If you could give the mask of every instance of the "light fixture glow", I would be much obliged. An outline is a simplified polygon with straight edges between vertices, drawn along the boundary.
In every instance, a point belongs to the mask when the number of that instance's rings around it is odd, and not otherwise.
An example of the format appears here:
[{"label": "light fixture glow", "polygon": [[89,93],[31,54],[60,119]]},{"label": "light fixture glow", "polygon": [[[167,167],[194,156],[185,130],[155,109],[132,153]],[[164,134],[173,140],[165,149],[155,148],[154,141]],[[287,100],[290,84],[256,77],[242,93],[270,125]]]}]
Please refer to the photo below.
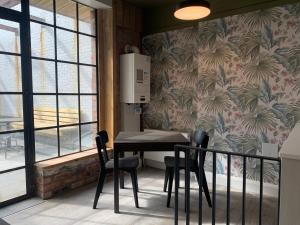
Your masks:
[{"label": "light fixture glow", "polygon": [[177,3],[176,9],[174,13],[174,16],[179,19],[184,20],[195,20],[200,19],[206,17],[210,14],[210,6],[209,2],[202,0],[187,0],[178,4]]}]

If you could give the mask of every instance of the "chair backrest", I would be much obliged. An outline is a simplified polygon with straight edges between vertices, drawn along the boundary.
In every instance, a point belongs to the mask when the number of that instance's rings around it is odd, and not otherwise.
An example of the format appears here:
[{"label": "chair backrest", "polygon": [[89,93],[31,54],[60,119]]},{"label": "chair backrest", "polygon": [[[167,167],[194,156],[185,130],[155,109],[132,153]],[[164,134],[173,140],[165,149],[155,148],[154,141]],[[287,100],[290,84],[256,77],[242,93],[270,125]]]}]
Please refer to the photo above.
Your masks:
[{"label": "chair backrest", "polygon": [[105,167],[106,162],[109,161],[109,156],[108,158],[106,143],[109,141],[107,132],[105,130],[101,130],[103,131],[98,132],[96,138],[95,137],[96,141],[97,147],[99,159],[101,168],[104,169]]},{"label": "chair backrest", "polygon": [[[209,140],[209,138],[208,133],[201,129],[196,129],[198,130],[195,130],[192,136],[193,140],[192,138],[193,141],[196,145],[196,147],[207,148]],[[191,159],[195,160],[195,162],[197,162],[198,156],[199,151],[191,151]],[[204,163],[206,153],[205,151],[202,156],[202,160]]]},{"label": "chair backrest", "polygon": [[203,148],[207,148],[209,139],[209,137],[207,133],[208,132],[206,132],[201,129],[197,129],[194,133],[193,136],[193,140],[196,144],[196,147],[200,147],[201,146]]}]

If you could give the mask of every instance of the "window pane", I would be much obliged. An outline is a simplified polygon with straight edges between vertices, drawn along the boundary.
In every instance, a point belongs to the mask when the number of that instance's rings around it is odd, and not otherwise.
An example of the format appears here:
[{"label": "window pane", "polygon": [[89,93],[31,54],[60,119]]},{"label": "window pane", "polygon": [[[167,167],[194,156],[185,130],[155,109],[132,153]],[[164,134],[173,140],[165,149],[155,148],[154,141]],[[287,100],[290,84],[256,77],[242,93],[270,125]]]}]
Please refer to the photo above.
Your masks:
[{"label": "window pane", "polygon": [[0,95],[0,131],[4,131],[15,130],[23,129],[23,110],[22,95]]},{"label": "window pane", "polygon": [[78,97],[76,96],[70,96],[62,95],[64,96],[59,96],[59,123],[60,125],[75,124],[79,122],[78,107]]},{"label": "window pane", "polygon": [[80,92],[83,93],[97,93],[97,88],[96,90],[97,85],[97,81],[96,76],[97,76],[96,71],[96,67],[86,66],[80,66]]},{"label": "window pane", "polygon": [[87,122],[97,121],[97,96],[82,96],[80,97],[81,113],[81,121],[82,123]]},{"label": "window pane", "polygon": [[35,128],[48,127],[55,126],[57,125],[56,104],[56,98],[55,96],[41,95],[39,96],[34,96],[34,126]]},{"label": "window pane", "polygon": [[92,8],[80,4],[78,5],[79,9],[79,31],[83,33],[92,34],[90,35],[95,35],[95,10]]},{"label": "window pane", "polygon": [[57,29],[57,49],[58,59],[61,60],[75,62],[77,62],[77,37],[75,33],[66,31],[59,29]]},{"label": "window pane", "polygon": [[0,137],[0,171],[2,171],[18,167],[23,166],[25,165],[24,148],[24,134],[23,132],[19,132],[17,133],[1,134]]},{"label": "window pane", "polygon": [[6,173],[0,175],[0,203],[26,194],[26,180],[25,169],[20,169],[22,170],[18,170]]},{"label": "window pane", "polygon": [[76,2],[69,0],[56,0],[56,20],[57,26],[58,26],[74,30],[77,30],[76,11]]},{"label": "window pane", "polygon": [[55,127],[54,129],[50,129],[44,130],[35,131],[35,153],[36,161],[47,160],[45,159],[53,158],[58,156],[58,145],[57,130]]},{"label": "window pane", "polygon": [[[2,19],[0,19],[0,51],[2,51],[14,53],[20,53],[20,33],[19,24],[14,22]],[[0,0],[0,4],[1,6],[1,2]]]},{"label": "window pane", "polygon": [[68,127],[60,128],[60,151],[61,155],[64,155],[79,151],[79,126],[72,126]]},{"label": "window pane", "polygon": [[32,62],[32,66],[33,86],[33,92],[36,93],[55,93],[56,91],[55,69],[55,63],[50,61],[41,60],[37,60],[33,59]]},{"label": "window pane", "polygon": [[46,23],[53,24],[53,0],[42,1],[30,0],[30,15],[31,19],[37,20]]},{"label": "window pane", "polygon": [[97,125],[96,123],[94,124],[82,125],[81,128],[81,140],[82,150],[86,150],[94,148],[96,148],[95,135],[96,137],[97,129]]},{"label": "window pane", "polygon": [[2,7],[18,11],[21,11],[21,0],[1,0],[0,3],[0,7]]},{"label": "window pane", "polygon": [[32,22],[30,23],[31,35],[31,48],[32,56],[44,58],[54,59],[54,29],[51,27]]},{"label": "window pane", "polygon": [[95,65],[96,63],[96,51],[95,53],[96,45],[95,38],[83,35],[79,35],[79,53],[80,63],[83,63]]},{"label": "window pane", "polygon": [[58,89],[59,93],[78,93],[78,80],[77,65],[65,63],[58,63]]},{"label": "window pane", "polygon": [[21,62],[21,60],[20,56],[14,56],[2,54],[0,54],[0,92],[22,92]]}]

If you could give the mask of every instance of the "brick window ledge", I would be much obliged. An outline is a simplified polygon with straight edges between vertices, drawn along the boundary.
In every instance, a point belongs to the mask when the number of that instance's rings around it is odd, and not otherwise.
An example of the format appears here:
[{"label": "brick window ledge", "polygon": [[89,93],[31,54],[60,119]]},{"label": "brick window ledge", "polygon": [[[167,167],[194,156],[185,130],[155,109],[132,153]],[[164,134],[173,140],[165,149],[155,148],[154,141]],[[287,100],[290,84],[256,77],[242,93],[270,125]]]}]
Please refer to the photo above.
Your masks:
[{"label": "brick window ledge", "polygon": [[[36,194],[43,199],[47,199],[51,198],[55,195],[65,190],[74,189],[96,181],[98,177],[100,168],[99,163],[98,154],[96,149],[86,151],[77,153],[65,156],[36,163],[35,166],[35,174]],[[112,153],[112,148],[108,150]]]}]

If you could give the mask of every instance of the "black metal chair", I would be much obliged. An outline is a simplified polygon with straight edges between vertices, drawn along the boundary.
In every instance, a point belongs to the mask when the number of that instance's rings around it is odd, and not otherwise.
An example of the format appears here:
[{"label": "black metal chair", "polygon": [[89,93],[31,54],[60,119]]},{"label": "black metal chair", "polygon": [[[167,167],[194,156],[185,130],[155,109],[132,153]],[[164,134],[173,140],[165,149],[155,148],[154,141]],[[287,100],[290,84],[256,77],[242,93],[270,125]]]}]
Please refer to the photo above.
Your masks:
[{"label": "black metal chair", "polygon": [[[109,141],[107,132],[103,130],[97,133],[96,140],[97,148],[99,157],[100,167],[100,173],[93,205],[93,209],[95,209],[97,205],[100,194],[102,191],[107,173],[113,171],[114,166],[114,162],[113,159],[110,160],[107,153],[106,143]],[[138,193],[138,191],[137,168],[139,164],[139,160],[137,157],[133,156],[134,157],[128,157],[119,159],[119,169],[123,171],[127,172],[131,175],[135,204],[136,208],[139,208],[137,191]]]},{"label": "black metal chair", "polygon": [[[164,159],[166,167],[165,177],[164,190],[165,193],[168,185],[168,190],[167,207],[170,207],[170,204],[172,189],[174,175],[174,171],[175,157],[171,156],[166,156]],[[209,136],[208,135],[205,131],[199,129],[194,132],[193,139],[193,140],[196,144],[196,147],[207,148],[209,140]],[[191,151],[190,162],[190,170],[195,173],[198,183],[199,185],[199,174],[198,151],[193,151],[192,153]],[[209,206],[212,207],[211,199],[204,170],[204,168],[202,168],[203,178],[203,185],[202,187],[206,197]],[[179,169],[182,170],[186,168],[185,165],[185,159],[180,157],[179,162]],[[202,165],[204,165],[205,160],[206,152],[203,152],[202,161]]]}]

